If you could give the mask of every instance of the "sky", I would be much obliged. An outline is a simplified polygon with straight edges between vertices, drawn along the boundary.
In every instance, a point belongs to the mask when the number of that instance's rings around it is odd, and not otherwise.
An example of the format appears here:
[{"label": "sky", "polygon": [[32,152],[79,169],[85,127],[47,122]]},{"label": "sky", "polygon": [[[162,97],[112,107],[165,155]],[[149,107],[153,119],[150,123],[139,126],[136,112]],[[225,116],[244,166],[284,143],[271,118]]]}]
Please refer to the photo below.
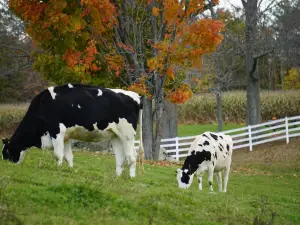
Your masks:
[{"label": "sky", "polygon": [[242,5],[241,0],[220,0],[219,6],[223,8],[223,7],[226,8],[230,8],[231,4],[235,6],[239,6],[241,7]]}]

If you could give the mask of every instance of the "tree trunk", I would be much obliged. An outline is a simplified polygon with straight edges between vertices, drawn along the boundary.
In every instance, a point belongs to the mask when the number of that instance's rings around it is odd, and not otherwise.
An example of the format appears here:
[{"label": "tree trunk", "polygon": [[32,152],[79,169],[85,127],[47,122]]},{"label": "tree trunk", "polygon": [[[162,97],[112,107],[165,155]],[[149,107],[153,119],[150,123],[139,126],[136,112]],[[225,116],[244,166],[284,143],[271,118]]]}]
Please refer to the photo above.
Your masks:
[{"label": "tree trunk", "polygon": [[247,90],[247,124],[250,125],[258,124],[260,119],[260,115],[259,117],[260,111],[260,105],[259,88],[260,90],[259,82],[259,78],[255,74],[252,67],[253,67],[253,58],[251,52],[247,52],[246,55],[246,71],[248,79]]},{"label": "tree trunk", "polygon": [[153,128],[152,108],[152,100],[145,97],[144,96],[143,109],[143,140],[145,155],[145,159],[150,160],[152,160],[152,154]]},{"label": "tree trunk", "polygon": [[271,65],[272,65],[270,61],[268,64],[268,88],[270,92],[272,88],[271,70]]},{"label": "tree trunk", "polygon": [[259,105],[260,107],[259,88],[259,77],[257,73],[255,75],[257,58],[254,58],[253,51],[253,45],[255,41],[255,35],[257,24],[257,15],[258,9],[257,0],[252,0],[250,1],[242,1],[245,11],[245,46],[246,44],[245,52],[246,50],[245,57],[245,68],[246,76],[248,80],[247,89],[247,124],[252,125],[259,123],[259,116],[260,112]]},{"label": "tree trunk", "polygon": [[280,68],[280,72],[281,84],[281,89],[284,90],[284,70],[283,66],[284,68],[283,60],[281,60]]},{"label": "tree trunk", "polygon": [[219,94],[218,92],[216,96],[217,100],[217,114],[218,126],[218,130],[219,132],[222,131],[223,128],[222,127],[223,122],[222,121],[222,93],[220,90]]},{"label": "tree trunk", "polygon": [[260,115],[260,109],[259,86],[259,81],[254,80],[250,77],[248,78],[247,93],[247,124],[250,125],[258,124],[260,122],[260,118],[259,113]]},{"label": "tree trunk", "polygon": [[256,124],[261,123],[261,115],[260,98],[260,79],[261,75],[260,77],[259,64],[260,60],[258,59],[257,58],[257,62],[256,77],[258,78],[255,83],[255,87],[256,91],[255,93],[256,109]]},{"label": "tree trunk", "polygon": [[160,148],[160,144],[162,136],[163,114],[163,105],[164,107],[163,100],[163,78],[162,78],[158,75],[157,75],[155,83],[155,131],[153,143],[153,149],[152,153],[153,157],[153,160],[158,160],[159,158]]},{"label": "tree trunk", "polygon": [[162,138],[172,138],[177,136],[177,105],[175,104],[173,104],[166,100],[164,100],[163,119],[163,131]]}]

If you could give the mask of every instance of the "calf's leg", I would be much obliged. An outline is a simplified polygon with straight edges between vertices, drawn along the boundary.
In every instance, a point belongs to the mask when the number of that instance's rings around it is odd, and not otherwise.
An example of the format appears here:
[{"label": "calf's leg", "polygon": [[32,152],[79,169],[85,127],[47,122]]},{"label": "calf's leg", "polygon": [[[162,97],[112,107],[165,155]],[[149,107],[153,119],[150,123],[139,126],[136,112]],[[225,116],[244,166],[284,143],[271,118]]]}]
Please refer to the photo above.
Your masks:
[{"label": "calf's leg", "polygon": [[229,177],[230,169],[230,165],[226,167],[224,174],[224,192],[227,192],[227,186]]},{"label": "calf's leg", "polygon": [[220,171],[216,173],[216,180],[217,178],[219,192],[222,192],[222,176],[221,171]]},{"label": "calf's leg", "polygon": [[208,171],[208,180],[210,191],[210,192],[214,192],[213,188],[212,184],[213,186],[213,177],[214,167],[213,166],[209,166]]}]

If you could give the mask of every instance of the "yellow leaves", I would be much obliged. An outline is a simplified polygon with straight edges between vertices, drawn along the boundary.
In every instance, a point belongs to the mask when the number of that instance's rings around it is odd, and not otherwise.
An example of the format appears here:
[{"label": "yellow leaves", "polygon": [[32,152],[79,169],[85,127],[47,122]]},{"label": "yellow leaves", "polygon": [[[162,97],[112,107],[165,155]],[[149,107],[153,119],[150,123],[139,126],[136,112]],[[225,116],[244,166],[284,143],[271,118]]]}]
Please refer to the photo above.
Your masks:
[{"label": "yellow leaves", "polygon": [[156,7],[155,7],[153,7],[152,10],[152,14],[157,17],[158,15],[159,17],[160,9]]},{"label": "yellow leaves", "polygon": [[124,67],[124,63],[125,64],[123,56],[119,55],[106,54],[106,59],[108,66],[108,72],[114,72],[117,77],[119,76]]},{"label": "yellow leaves", "polygon": [[173,70],[171,70],[173,69],[169,67],[167,70],[166,75],[172,80],[176,79],[175,78],[175,75]]},{"label": "yellow leaves", "polygon": [[199,58],[195,58],[192,62],[192,68],[194,68],[201,69],[202,67],[202,57],[197,57]]},{"label": "yellow leaves", "polygon": [[151,72],[152,71],[153,71],[157,69],[158,61],[157,63],[157,58],[150,58],[152,59],[148,59],[147,62],[147,66]]},{"label": "yellow leaves", "polygon": [[288,75],[284,77],[284,83],[285,89],[300,89],[300,69],[297,68],[293,68],[289,70]]}]

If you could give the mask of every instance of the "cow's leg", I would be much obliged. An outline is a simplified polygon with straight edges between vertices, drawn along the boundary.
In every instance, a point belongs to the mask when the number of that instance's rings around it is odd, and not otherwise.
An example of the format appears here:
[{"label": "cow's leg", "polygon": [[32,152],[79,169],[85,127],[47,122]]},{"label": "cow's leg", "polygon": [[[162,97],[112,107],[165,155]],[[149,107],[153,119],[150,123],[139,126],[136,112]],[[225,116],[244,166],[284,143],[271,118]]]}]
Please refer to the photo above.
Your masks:
[{"label": "cow's leg", "polygon": [[54,149],[54,153],[58,161],[58,165],[61,166],[63,161],[64,153],[64,142],[56,139],[53,139],[52,141]]},{"label": "cow's leg", "polygon": [[125,157],[127,160],[128,164],[130,167],[130,177],[135,177],[136,173],[136,165],[137,153],[134,148],[134,138],[128,138],[121,137],[120,140],[122,144],[124,152]]},{"label": "cow's leg", "polygon": [[217,178],[219,192],[222,192],[222,176],[221,171],[220,171],[216,173],[216,180]]},{"label": "cow's leg", "polygon": [[202,175],[199,175],[198,177],[199,189],[201,192],[203,188],[202,185]]},{"label": "cow's leg", "polygon": [[71,141],[67,141],[69,142],[65,142],[64,145],[64,157],[68,163],[69,167],[73,167],[73,156],[71,146]]},{"label": "cow's leg", "polygon": [[208,169],[208,180],[210,191],[210,192],[214,192],[213,189],[213,177],[214,167],[213,166],[209,166]]},{"label": "cow's leg", "polygon": [[134,148],[134,143],[136,131],[134,129],[131,123],[130,123],[125,119],[120,119],[119,122],[118,126],[116,130],[114,130],[115,133],[119,138],[121,142],[124,152],[125,157],[127,160],[130,167],[130,177],[135,177],[136,171],[136,165],[137,153]]},{"label": "cow's leg", "polygon": [[[135,150],[134,151],[134,146],[130,146],[129,149],[131,150],[131,154],[126,157],[129,165],[130,165],[130,177],[135,177],[136,175],[136,164],[137,154]],[[133,139],[132,143],[134,141]]]},{"label": "cow's leg", "polygon": [[230,165],[226,167],[224,174],[224,192],[227,192],[227,186],[229,177],[230,169]]},{"label": "cow's leg", "polygon": [[125,157],[123,147],[121,141],[120,142],[119,138],[115,138],[111,140],[113,150],[115,155],[116,163],[116,175],[119,176],[122,174],[123,168],[123,164]]},{"label": "cow's leg", "polygon": [[61,166],[63,161],[64,153],[64,138],[66,130],[66,128],[61,122],[59,125],[59,132],[56,136],[56,138],[52,138],[52,142],[54,150],[54,153],[58,160],[58,165]]}]

